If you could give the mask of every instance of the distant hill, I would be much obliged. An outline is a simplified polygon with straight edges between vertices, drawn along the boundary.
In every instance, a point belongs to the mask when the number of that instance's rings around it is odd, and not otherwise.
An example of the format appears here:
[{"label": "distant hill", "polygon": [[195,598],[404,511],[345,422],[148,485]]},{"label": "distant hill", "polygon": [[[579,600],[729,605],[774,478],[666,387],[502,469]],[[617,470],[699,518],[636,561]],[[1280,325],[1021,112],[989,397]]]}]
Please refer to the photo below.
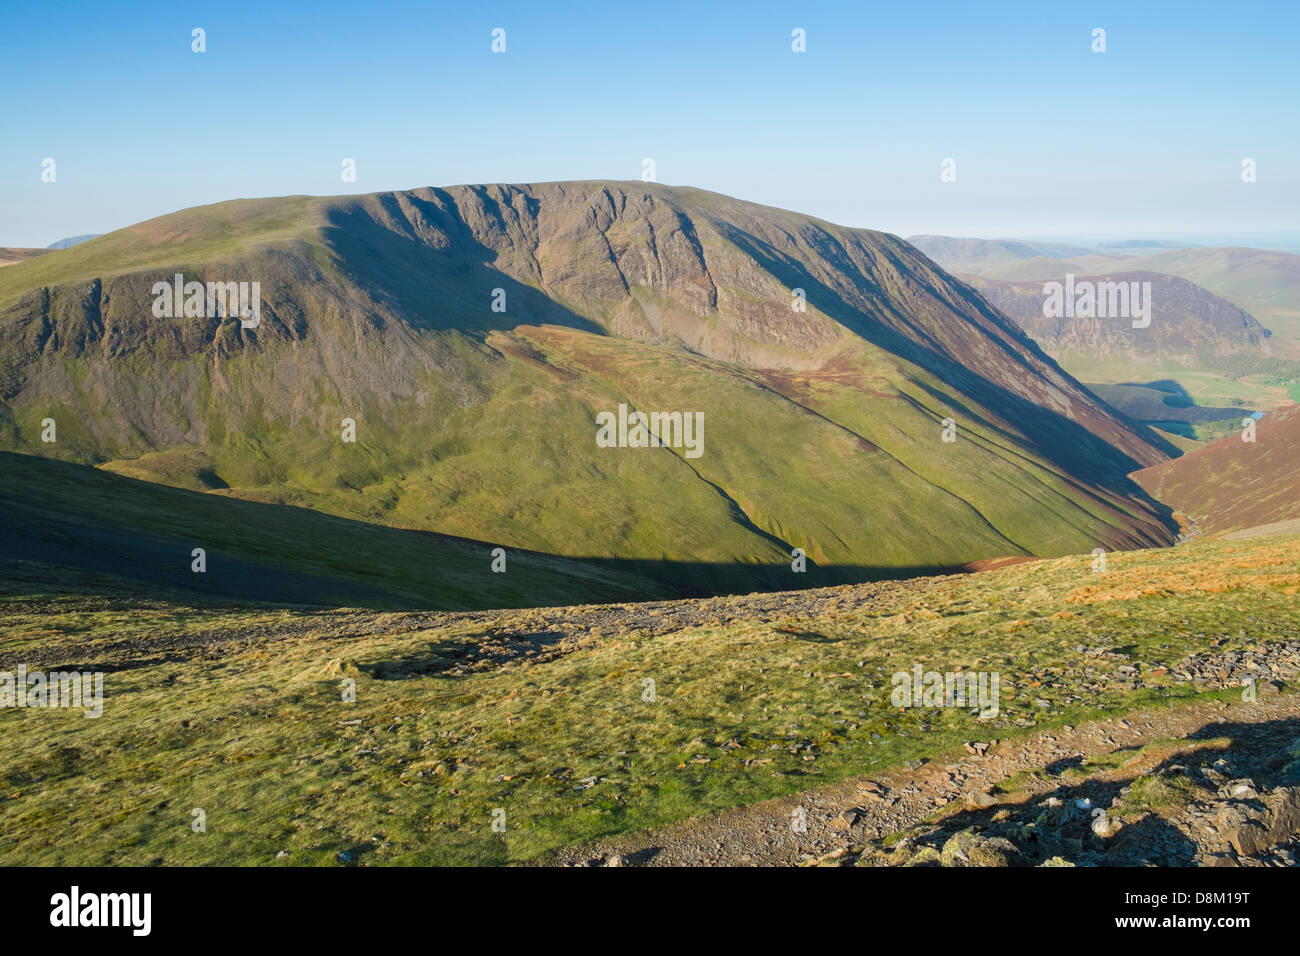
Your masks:
[{"label": "distant hill", "polygon": [[1038,281],[1059,280],[1068,272],[1077,276],[1094,275],[1110,271],[1131,270],[1139,267],[1137,257],[1098,253],[1090,253],[1069,257],[1058,257],[1042,256],[1007,261],[986,266],[978,272],[979,277],[1007,281]]},{"label": "distant hill", "polygon": [[1096,357],[1116,356],[1129,360],[1149,360],[1158,356],[1186,363],[1202,357],[1244,353],[1267,356],[1270,332],[1247,312],[1188,280],[1151,271],[1129,271],[1095,275],[1077,274],[1074,282],[1150,283],[1152,309],[1150,327],[1136,330],[1128,318],[1044,317],[1044,281],[1010,282],[970,276],[968,280],[1055,358],[1077,351]]},{"label": "distant hill", "polygon": [[[1188,279],[1146,266],[1159,264],[1165,254],[1158,253],[1124,260],[1127,270],[1090,273],[1090,259],[1023,259],[988,268],[982,276],[964,276],[1070,372],[1104,395],[1111,404],[1139,420],[1150,421],[1146,413],[1161,406],[1148,401],[1149,395],[1129,385],[1174,380],[1198,406],[1217,406],[1218,419],[1233,417],[1232,407],[1267,410],[1300,398],[1300,367],[1294,346],[1241,306]],[[1062,282],[1070,272],[1077,282],[1126,281],[1151,282],[1153,318],[1149,328],[1133,329],[1130,321],[1042,316],[1045,282]],[[1218,437],[1221,430],[1196,427],[1182,432],[1190,438]],[[1180,413],[1154,420],[1193,422],[1210,420],[1201,415]],[[1017,281],[992,278],[1007,271],[1040,276]]]},{"label": "distant hill", "polygon": [[1120,270],[1154,272],[1181,277],[1202,287],[1247,312],[1274,334],[1274,352],[1300,359],[1300,255],[1243,247],[1195,247],[1159,240],[1140,240],[1103,242],[1091,247],[1008,240],[958,239],[929,235],[913,237],[909,240],[943,268],[956,273],[1009,282],[1060,280],[1066,273],[1082,276]]},{"label": "distant hill", "polygon": [[102,234],[87,234],[83,235],[61,239],[51,244],[46,248],[52,250],[66,249],[70,247],[99,237]]},{"label": "distant hill", "polygon": [[1087,245],[1034,240],[958,238],[934,235],[916,235],[907,239],[947,271],[1010,281],[1055,278],[1067,272],[1082,274],[1119,268],[1124,261],[1174,249],[1185,249],[1187,245],[1161,240],[1119,240]]},{"label": "distant hill", "polygon": [[1300,405],[1293,404],[1269,413],[1256,423],[1256,441],[1243,442],[1240,430],[1213,443],[1191,451],[1177,459],[1136,472],[1134,478],[1152,494],[1195,520],[1196,529],[1207,532],[1223,532],[1300,518]]},{"label": "distant hill", "polygon": [[11,265],[48,252],[48,249],[41,249],[17,247],[0,247],[0,267]]},{"label": "distant hill", "polygon": [[1085,247],[1058,243],[1033,243],[1012,239],[995,239],[957,238],[934,235],[915,235],[907,240],[948,271],[960,273],[982,274],[985,270],[1001,264],[1039,258],[1057,259],[1091,254],[1095,251]]},{"label": "distant hill", "polygon": [[1157,253],[1141,259],[1141,269],[1179,276],[1197,284],[1249,312],[1275,333],[1275,344],[1287,346],[1293,358],[1300,358],[1300,255],[1242,247],[1204,247]]},{"label": "distant hill", "polygon": [[[243,200],[183,210],[0,272],[0,447],[87,463],[173,485],[576,558],[639,561],[701,591],[806,586],[952,567],[989,557],[1064,554],[1169,543],[1174,532],[1166,510],[1126,477],[1177,450],[1154,431],[1123,419],[1074,380],[985,299],[898,238],[697,190],[634,181],[437,187],[361,196]],[[151,289],[179,272],[196,281],[259,280],[263,314],[256,330],[221,317],[157,318]],[[600,447],[596,416],[630,409],[703,416],[702,454],[671,448]],[[795,547],[808,556],[807,578],[790,569]],[[58,421],[58,442],[40,441],[47,416]],[[344,418],[358,426],[355,444],[340,440]],[[941,438],[950,418],[956,442]]]},{"label": "distant hill", "polygon": [[1121,261],[1151,255],[1157,252],[1190,248],[1186,243],[1170,242],[1165,239],[1120,239],[1088,245],[1066,242],[1045,242],[1040,239],[988,239],[954,238],[947,235],[912,235],[906,240],[949,271],[1010,281],[1052,277],[1067,272],[1081,273],[1117,267]]},{"label": "distant hill", "polygon": [[1099,252],[1120,255],[1143,256],[1163,251],[1194,248],[1192,244],[1164,240],[1136,239],[1098,242],[1092,247]]}]

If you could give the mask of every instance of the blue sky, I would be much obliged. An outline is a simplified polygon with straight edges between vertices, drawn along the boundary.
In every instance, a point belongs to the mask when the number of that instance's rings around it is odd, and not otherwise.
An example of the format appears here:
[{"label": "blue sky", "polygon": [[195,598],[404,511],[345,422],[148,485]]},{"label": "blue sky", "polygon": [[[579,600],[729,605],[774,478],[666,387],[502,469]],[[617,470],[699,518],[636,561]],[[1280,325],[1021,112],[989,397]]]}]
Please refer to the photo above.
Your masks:
[{"label": "blue sky", "polygon": [[[1300,229],[1300,67],[1295,53],[1300,4],[1270,0],[1233,7],[1217,3],[877,3],[435,3],[389,2],[240,3],[120,2],[97,5],[49,0],[7,5],[0,42],[0,245],[44,245],[65,236],[113,229],[183,207],[237,197],[358,192],[460,183],[639,178],[643,157],[654,158],[658,182],[707,188],[853,225],[909,234],[1098,238],[1252,236]],[[357,160],[357,183],[340,182],[343,158]],[[207,53],[190,52],[194,27],[207,30]],[[791,29],[806,30],[807,53],[791,53]],[[506,53],[490,52],[494,27],[506,29]],[[1257,183],[1241,183],[1241,161],[1257,162]],[[956,183],[940,182],[943,159],[956,160]],[[1108,51],[1093,54],[1091,32],[1104,27]],[[56,160],[56,182],[40,181],[44,158]]]}]

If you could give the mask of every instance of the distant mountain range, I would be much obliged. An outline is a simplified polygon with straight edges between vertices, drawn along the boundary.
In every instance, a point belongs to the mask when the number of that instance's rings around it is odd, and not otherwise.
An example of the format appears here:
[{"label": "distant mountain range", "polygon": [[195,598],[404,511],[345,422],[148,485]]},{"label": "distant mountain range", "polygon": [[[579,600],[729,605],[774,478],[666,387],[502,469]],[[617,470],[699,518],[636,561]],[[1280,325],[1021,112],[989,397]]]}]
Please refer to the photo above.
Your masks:
[{"label": "distant mountain range", "polygon": [[0,247],[0,267],[8,266],[48,252],[50,250],[18,247]]},{"label": "distant mountain range", "polygon": [[[983,275],[1009,263],[1019,264],[1020,268],[1026,268],[1025,263],[1045,264],[1052,261],[1082,258],[1100,268],[1111,266],[1125,258],[1125,254],[1115,250],[1107,250],[1063,243],[1030,242],[1012,239],[995,239],[957,238],[934,235],[909,236],[908,241],[949,271],[962,274]],[[1037,277],[1021,275],[1017,278]]]},{"label": "distant mountain range", "polygon": [[[706,591],[798,586],[948,567],[995,556],[1050,555],[1168,543],[1174,538],[1167,511],[1125,476],[1177,452],[1159,433],[1121,418],[1066,373],[988,300],[894,236],[832,224],[698,190],[639,183],[581,182],[515,186],[469,186],[333,198],[245,200],[185,210],[0,270],[0,446],[186,488],[571,557],[630,560],[624,571]],[[257,329],[220,317],[156,318],[153,288],[179,274],[192,281],[258,281],[263,305]],[[606,448],[597,444],[597,416],[620,409],[703,414],[703,453],[696,459],[675,448]],[[803,578],[790,567],[796,547],[806,553],[811,569]],[[46,417],[58,422],[57,443],[40,440]],[[356,421],[356,443],[341,441],[343,419]]]},{"label": "distant mountain range", "polygon": [[47,248],[52,250],[63,249],[100,237],[98,236],[102,234],[86,234],[62,239],[50,244]]},{"label": "distant mountain range", "polygon": [[1196,248],[1196,244],[1154,239],[1134,239],[1114,240],[1085,244],[1004,238],[1000,239],[960,238],[929,234],[909,236],[906,240],[937,261],[961,262],[972,267],[960,271],[978,272],[979,268],[1017,259],[1044,258],[1066,259],[1089,255],[1105,255],[1121,257],[1133,257],[1168,251]]},{"label": "distant mountain range", "polygon": [[98,238],[98,233],[59,240],[45,248],[15,247],[0,247],[0,267],[10,265],[55,250],[64,249],[88,240]]},{"label": "distant mountain range", "polygon": [[1198,285],[1248,313],[1274,334],[1273,352],[1300,359],[1300,255],[1243,247],[1180,247],[1161,241],[1103,243],[1093,247],[1005,240],[960,239],[938,236],[914,236],[909,240],[945,269],[956,273],[1012,283],[1057,280],[1069,273],[1082,277],[1122,271],[1145,271],[1180,277]]}]

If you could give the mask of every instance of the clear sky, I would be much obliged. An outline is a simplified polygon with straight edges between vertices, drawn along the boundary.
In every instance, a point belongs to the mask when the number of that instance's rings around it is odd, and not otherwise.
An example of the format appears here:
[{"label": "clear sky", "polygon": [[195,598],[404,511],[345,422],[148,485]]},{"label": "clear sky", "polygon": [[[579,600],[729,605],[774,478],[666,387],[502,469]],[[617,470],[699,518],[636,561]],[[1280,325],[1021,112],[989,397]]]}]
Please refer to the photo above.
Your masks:
[{"label": "clear sky", "polygon": [[[360,192],[461,183],[640,178],[643,158],[654,158],[658,182],[702,187],[855,225],[909,234],[1049,237],[1200,237],[1300,230],[1300,2],[1140,2],[753,2],[435,3],[397,2],[83,2],[10,0],[0,20],[0,245],[42,246],[65,236],[110,230],[183,207],[239,197]],[[191,53],[191,30],[206,29],[207,53]],[[356,183],[339,179],[345,157],[357,160]],[[491,30],[506,30],[506,53],[491,52]],[[1256,160],[1257,182],[1241,182],[1242,159]],[[806,30],[807,53],[790,50],[794,28]],[[1106,53],[1092,53],[1092,30],[1106,29]],[[955,159],[956,183],[940,182],[945,158]],[[40,181],[45,158],[55,159],[55,183]]]}]

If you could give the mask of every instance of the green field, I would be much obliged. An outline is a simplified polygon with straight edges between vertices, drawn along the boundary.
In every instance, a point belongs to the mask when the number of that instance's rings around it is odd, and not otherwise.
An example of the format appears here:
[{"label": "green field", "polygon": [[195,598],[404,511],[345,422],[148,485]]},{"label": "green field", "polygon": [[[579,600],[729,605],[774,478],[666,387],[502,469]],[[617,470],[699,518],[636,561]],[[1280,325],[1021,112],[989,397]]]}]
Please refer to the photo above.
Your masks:
[{"label": "green field", "polygon": [[[1112,359],[1101,360],[1073,353],[1061,357],[1062,366],[1084,382],[1104,384],[1143,384],[1157,382],[1175,382],[1184,389],[1197,405],[1211,407],[1236,406],[1246,410],[1269,410],[1291,401],[1300,385],[1300,362],[1285,360],[1219,359],[1220,368],[1205,364],[1188,366],[1170,362],[1150,363],[1118,362]],[[1256,371],[1250,364],[1253,360],[1261,367]]]},{"label": "green field", "polygon": [[[257,600],[281,604],[355,606],[378,609],[523,607],[593,601],[640,600],[683,592],[615,565],[562,559],[513,549],[507,552],[504,574],[492,571],[494,544],[347,520],[300,508],[253,502],[159,486],[68,463],[0,452],[0,494],[6,503],[5,534],[0,537],[0,560],[37,562],[62,568],[68,576],[85,575],[84,595],[114,594],[124,582],[183,600],[197,596],[212,600]],[[193,571],[193,549],[204,550],[205,571]]]}]

